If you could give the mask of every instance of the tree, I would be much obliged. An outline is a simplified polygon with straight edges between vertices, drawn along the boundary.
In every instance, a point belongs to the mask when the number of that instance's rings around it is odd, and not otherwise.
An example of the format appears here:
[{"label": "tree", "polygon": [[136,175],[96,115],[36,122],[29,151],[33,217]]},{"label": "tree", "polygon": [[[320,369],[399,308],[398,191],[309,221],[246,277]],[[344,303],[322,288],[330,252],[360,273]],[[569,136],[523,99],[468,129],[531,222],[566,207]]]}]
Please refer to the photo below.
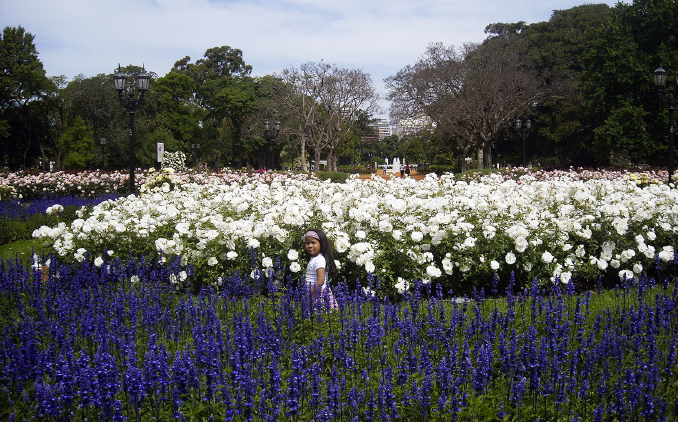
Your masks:
[{"label": "tree", "polygon": [[[551,158],[562,164],[574,163],[591,164],[589,146],[593,144],[593,130],[586,118],[585,102],[579,87],[579,80],[584,67],[583,57],[596,35],[596,30],[605,26],[610,20],[614,9],[604,4],[588,4],[564,10],[555,10],[548,21],[524,26],[519,35],[526,40],[524,53],[538,74],[544,81],[548,94],[543,101],[535,106],[531,115],[523,116],[523,120],[532,117],[533,127],[530,139],[532,155]],[[515,156],[520,157],[521,153],[515,150]],[[507,136],[516,136],[509,132]]]},{"label": "tree", "polygon": [[173,71],[191,77],[195,83],[195,91],[192,97],[193,103],[202,109],[200,117],[201,134],[200,141],[202,153],[217,158],[229,158],[241,165],[245,164],[249,146],[243,143],[242,132],[244,123],[248,115],[255,109],[257,101],[254,79],[249,76],[252,68],[243,61],[241,50],[226,46],[209,48],[202,58],[191,64],[189,56],[175,63]]},{"label": "tree", "polygon": [[652,78],[652,71],[659,66],[678,71],[678,18],[678,3],[671,0],[636,0],[631,4],[621,3],[617,5],[609,23],[595,30],[587,50],[583,55],[584,70],[581,75],[581,91],[585,101],[587,118],[594,134],[594,141],[588,151],[597,164],[608,164],[611,152],[616,156],[623,155],[634,160],[656,165],[665,163],[664,153],[667,147],[667,112],[658,100]]},{"label": "tree", "polygon": [[[247,163],[255,164],[259,168],[279,168],[283,167],[292,168],[300,167],[301,157],[298,147],[298,138],[295,133],[290,127],[292,120],[292,111],[285,106],[288,102],[288,98],[292,95],[292,87],[277,77],[269,75],[253,79],[253,84],[256,100],[253,110],[246,116],[242,126],[241,136],[246,147]],[[268,120],[271,132],[275,130],[276,122],[280,122],[280,132],[276,135],[266,140],[264,122]]]},{"label": "tree", "polygon": [[70,169],[86,168],[94,158],[92,151],[93,145],[92,131],[81,117],[77,117],[74,123],[64,134],[58,142],[58,147],[64,156],[62,163],[63,168]]},{"label": "tree", "polygon": [[42,64],[38,58],[38,53],[33,42],[34,36],[27,32],[21,26],[4,28],[0,44],[0,136],[3,140],[2,145],[2,156],[7,158],[10,168],[29,165],[29,156],[39,156],[38,139],[35,126],[40,119],[32,113],[47,91],[53,86],[46,76]]},{"label": "tree", "polygon": [[482,44],[466,44],[461,48],[447,47],[439,43],[430,45],[422,58],[414,66],[408,66],[385,80],[390,92],[388,98],[392,101],[391,118],[395,120],[428,116],[436,123],[436,130],[443,142],[454,145],[461,152],[462,166],[471,150],[476,152],[479,167],[492,167],[491,145],[498,140],[501,131],[512,125],[516,118],[541,99],[544,93],[540,82],[532,70],[526,66],[521,57],[520,39],[514,34],[502,34],[489,38]]},{"label": "tree", "polygon": [[314,170],[319,170],[321,155],[326,151],[329,171],[337,171],[336,150],[339,144],[349,136],[353,124],[358,118],[361,111],[370,114],[378,110],[378,96],[369,75],[358,69],[347,69],[321,62],[319,63],[309,62],[301,65],[298,69],[291,67],[284,70],[279,76],[283,81],[293,87],[293,95],[287,98],[287,107],[294,112],[296,124],[296,134],[302,142],[302,169],[307,169],[304,156],[306,143],[312,147],[314,154]]},{"label": "tree", "polygon": [[188,75],[172,71],[158,79],[153,86],[153,93],[156,97],[153,103],[156,108],[156,112],[154,132],[159,132],[167,133],[170,137],[168,144],[166,148],[182,150],[188,150],[191,144],[200,142],[200,121],[204,111],[194,102],[194,95],[196,88],[196,82]]},{"label": "tree", "polygon": [[[120,105],[117,93],[113,88],[112,75],[101,74],[91,77],[77,76],[58,92],[55,105],[58,109],[58,116],[56,120],[65,128],[71,128],[79,117],[91,129],[93,139],[99,144],[103,138],[109,151],[120,151],[124,154],[110,154],[109,164],[123,166],[128,159],[123,159],[123,155],[127,152],[126,144],[128,129],[128,122],[124,111]],[[58,168],[62,164],[59,158],[61,152],[57,148],[54,152]]]}]

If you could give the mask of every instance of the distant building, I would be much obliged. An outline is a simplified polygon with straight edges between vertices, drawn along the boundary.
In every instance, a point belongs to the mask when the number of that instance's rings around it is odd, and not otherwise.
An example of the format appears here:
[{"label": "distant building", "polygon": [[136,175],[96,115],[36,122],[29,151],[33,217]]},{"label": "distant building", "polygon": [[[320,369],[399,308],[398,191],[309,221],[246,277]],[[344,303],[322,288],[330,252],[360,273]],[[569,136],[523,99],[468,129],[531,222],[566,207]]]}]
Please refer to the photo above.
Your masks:
[{"label": "distant building", "polygon": [[436,122],[435,124],[429,116],[423,115],[415,118],[411,118],[403,119],[399,120],[396,125],[396,136],[401,137],[408,135],[412,135],[426,129],[431,129],[436,127]]},{"label": "distant building", "polygon": [[382,140],[387,137],[393,135],[392,127],[387,119],[377,119],[375,122],[368,125],[373,128],[378,136],[379,140]]}]

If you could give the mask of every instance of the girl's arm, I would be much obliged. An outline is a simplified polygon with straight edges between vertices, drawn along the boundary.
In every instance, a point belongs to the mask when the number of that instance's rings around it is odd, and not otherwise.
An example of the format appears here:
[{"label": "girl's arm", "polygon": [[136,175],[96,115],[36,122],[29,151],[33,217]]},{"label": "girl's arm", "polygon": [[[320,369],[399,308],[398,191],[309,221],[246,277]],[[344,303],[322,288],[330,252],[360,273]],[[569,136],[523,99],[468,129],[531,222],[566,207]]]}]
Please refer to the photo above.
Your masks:
[{"label": "girl's arm", "polygon": [[325,275],[326,271],[325,268],[317,268],[316,270],[317,280],[314,286],[314,291],[319,291],[323,285],[325,281]]}]

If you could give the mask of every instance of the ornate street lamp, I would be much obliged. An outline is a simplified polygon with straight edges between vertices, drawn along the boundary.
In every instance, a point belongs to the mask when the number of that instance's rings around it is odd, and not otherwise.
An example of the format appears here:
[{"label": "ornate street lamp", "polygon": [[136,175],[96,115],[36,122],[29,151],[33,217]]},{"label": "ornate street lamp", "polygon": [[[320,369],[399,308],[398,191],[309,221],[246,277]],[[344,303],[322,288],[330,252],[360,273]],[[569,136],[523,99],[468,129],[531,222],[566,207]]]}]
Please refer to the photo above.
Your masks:
[{"label": "ornate street lamp", "polygon": [[[668,72],[660,66],[654,72],[654,76],[655,84],[658,90],[660,99],[663,105],[667,107],[669,111],[669,160],[668,169],[669,173],[667,182],[672,183],[672,178],[674,170],[674,112],[677,102],[674,96],[674,88],[672,87],[668,89],[668,95],[664,94],[663,89],[667,81]],[[676,79],[676,83],[678,84],[678,70],[675,75]]]},{"label": "ornate street lamp", "polygon": [[276,169],[275,156],[275,150],[274,145],[277,140],[279,136],[280,128],[280,121],[275,121],[275,130],[271,131],[269,126],[270,122],[266,119],[264,122],[264,129],[265,127],[264,135],[267,142],[267,151],[265,159],[265,167],[272,169]]},{"label": "ornate street lamp", "polygon": [[150,77],[142,66],[142,73],[136,76],[136,81],[137,89],[140,93],[139,98],[135,99],[133,89],[129,90],[129,98],[124,98],[123,93],[125,90],[127,77],[123,74],[119,64],[118,71],[114,77],[114,86],[118,93],[122,107],[126,109],[129,115],[129,131],[130,139],[129,143],[130,149],[130,193],[136,193],[135,182],[135,163],[134,140],[134,118],[136,110],[142,106],[145,97],[145,94],[149,87]]},{"label": "ornate street lamp", "polygon": [[524,168],[526,164],[526,140],[529,136],[529,131],[531,128],[531,121],[528,119],[524,127],[521,119],[516,119],[516,128],[518,132],[518,136],[522,139],[522,164]]}]

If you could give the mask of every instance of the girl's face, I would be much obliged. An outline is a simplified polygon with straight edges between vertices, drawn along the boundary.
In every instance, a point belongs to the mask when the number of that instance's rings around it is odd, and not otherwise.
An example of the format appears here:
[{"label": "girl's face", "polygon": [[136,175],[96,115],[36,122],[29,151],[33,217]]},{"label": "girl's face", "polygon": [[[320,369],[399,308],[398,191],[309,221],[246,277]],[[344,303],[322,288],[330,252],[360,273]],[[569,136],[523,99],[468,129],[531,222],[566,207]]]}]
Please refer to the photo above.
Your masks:
[{"label": "girl's face", "polygon": [[317,256],[320,252],[321,251],[321,247],[320,243],[317,239],[310,237],[305,237],[305,249],[308,254],[312,257],[313,257]]}]

